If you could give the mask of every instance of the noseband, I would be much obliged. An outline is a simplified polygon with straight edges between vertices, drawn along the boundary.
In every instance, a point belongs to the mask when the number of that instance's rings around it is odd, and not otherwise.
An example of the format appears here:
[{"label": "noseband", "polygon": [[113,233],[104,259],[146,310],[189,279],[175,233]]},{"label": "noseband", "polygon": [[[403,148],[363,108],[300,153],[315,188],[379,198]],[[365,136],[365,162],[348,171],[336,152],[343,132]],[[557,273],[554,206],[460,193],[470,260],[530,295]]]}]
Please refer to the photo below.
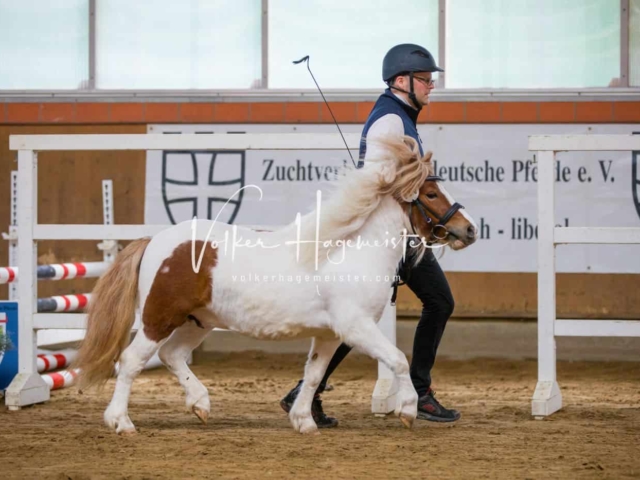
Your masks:
[{"label": "noseband", "polygon": [[[419,195],[416,199],[409,203],[408,208],[408,214],[410,222],[414,235],[418,235],[412,220],[412,212],[414,204],[424,219],[428,224],[432,224],[435,218],[436,224],[432,226],[431,233],[431,237],[428,242],[430,246],[434,241],[445,239],[450,233],[445,226],[457,211],[465,207],[456,202],[452,205],[442,217],[440,217],[431,210],[421,201]],[[443,181],[442,177],[434,175],[427,177],[426,181]]]}]

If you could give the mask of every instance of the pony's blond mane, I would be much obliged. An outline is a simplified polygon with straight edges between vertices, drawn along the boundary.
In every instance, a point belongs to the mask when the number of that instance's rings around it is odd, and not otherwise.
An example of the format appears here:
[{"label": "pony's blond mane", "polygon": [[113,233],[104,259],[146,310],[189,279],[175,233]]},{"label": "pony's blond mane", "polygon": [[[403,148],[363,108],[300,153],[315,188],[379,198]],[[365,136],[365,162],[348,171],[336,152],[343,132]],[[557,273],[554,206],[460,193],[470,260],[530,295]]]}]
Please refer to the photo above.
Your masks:
[{"label": "pony's blond mane", "polygon": [[[351,168],[335,183],[335,189],[328,201],[323,201],[320,214],[320,223],[318,259],[319,265],[325,261],[328,248],[323,247],[322,243],[330,241],[346,240],[357,233],[371,215],[379,206],[383,198],[388,195],[400,202],[409,202],[413,200],[422,185],[433,172],[431,160],[432,153],[428,152],[421,157],[417,141],[408,136],[400,137],[395,136],[367,142],[370,144],[375,143],[380,154],[374,158],[368,158],[364,168],[357,170]],[[301,240],[311,240],[316,238],[316,211],[302,217]],[[315,262],[315,243],[302,244],[300,251],[300,262],[312,266]],[[419,259],[424,253],[424,246],[418,251]]]}]

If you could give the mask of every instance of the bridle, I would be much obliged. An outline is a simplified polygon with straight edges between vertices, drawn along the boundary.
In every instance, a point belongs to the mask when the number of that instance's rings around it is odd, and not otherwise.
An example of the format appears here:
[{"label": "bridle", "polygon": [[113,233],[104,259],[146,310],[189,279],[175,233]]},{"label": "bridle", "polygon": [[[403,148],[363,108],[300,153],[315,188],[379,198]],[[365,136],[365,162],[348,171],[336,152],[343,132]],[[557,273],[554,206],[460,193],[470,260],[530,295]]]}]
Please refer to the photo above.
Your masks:
[{"label": "bridle", "polygon": [[[465,207],[456,202],[452,205],[442,217],[440,217],[423,203],[420,199],[418,194],[415,200],[408,203],[408,215],[412,230],[414,235],[418,235],[412,220],[412,212],[414,205],[428,224],[432,224],[435,218],[436,224],[432,226],[431,233],[431,237],[427,242],[429,246],[436,241],[445,239],[450,233],[445,226],[457,211]],[[426,178],[426,181],[443,181],[442,177],[435,175],[431,175]]]},{"label": "bridle", "polygon": [[[446,229],[446,225],[456,212],[464,207],[456,201],[441,218],[423,203],[419,198],[419,191],[416,199],[408,203],[408,215],[412,230],[414,235],[419,237],[412,220],[412,212],[414,204],[428,224],[432,224],[435,218],[436,223],[431,230],[431,238],[426,242],[429,247],[438,240],[443,240],[449,235],[449,231]],[[392,284],[392,294],[390,303],[393,307],[396,303],[398,286],[406,284],[396,279]],[[442,177],[435,175],[429,175],[425,181],[443,181]],[[396,276],[398,276],[398,272],[404,268],[404,258],[400,263]]]}]

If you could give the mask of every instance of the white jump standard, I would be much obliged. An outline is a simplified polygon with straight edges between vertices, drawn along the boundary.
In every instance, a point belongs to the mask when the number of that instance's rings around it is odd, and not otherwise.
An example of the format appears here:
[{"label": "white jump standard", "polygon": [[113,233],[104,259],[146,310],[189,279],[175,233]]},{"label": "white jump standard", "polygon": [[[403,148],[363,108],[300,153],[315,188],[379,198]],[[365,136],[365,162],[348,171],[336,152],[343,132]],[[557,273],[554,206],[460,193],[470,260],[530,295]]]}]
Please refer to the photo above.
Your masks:
[{"label": "white jump standard", "polygon": [[532,400],[532,416],[543,418],[562,408],[562,398],[556,375],[556,351],[555,336],[640,336],[640,321],[608,320],[556,319],[556,280],[555,247],[559,244],[591,244],[595,243],[610,244],[640,244],[640,228],[555,227],[554,176],[555,153],[559,151],[640,151],[640,135],[556,135],[552,136],[530,136],[528,150],[537,151],[538,175],[538,358],[538,381]]}]

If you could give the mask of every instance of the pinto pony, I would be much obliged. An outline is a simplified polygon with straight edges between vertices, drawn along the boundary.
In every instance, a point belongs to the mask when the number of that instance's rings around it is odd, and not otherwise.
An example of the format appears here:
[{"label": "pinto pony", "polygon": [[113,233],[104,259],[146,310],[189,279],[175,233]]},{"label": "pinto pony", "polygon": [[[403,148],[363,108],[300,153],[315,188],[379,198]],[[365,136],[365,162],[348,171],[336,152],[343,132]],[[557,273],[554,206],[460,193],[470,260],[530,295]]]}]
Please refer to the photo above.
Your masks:
[{"label": "pinto pony", "polygon": [[[379,331],[377,324],[383,312],[397,268],[404,255],[416,263],[428,248],[449,246],[456,251],[475,242],[478,228],[462,207],[454,201],[434,175],[430,152],[421,157],[416,142],[408,136],[401,140],[384,140],[380,158],[368,161],[363,168],[342,176],[328,202],[318,202],[316,210],[273,232],[260,232],[207,220],[193,220],[169,227],[151,238],[142,238],[130,243],[96,284],[89,307],[87,331],[74,366],[80,368],[79,388],[102,384],[113,374],[115,361],[121,362],[112,399],[104,414],[105,424],[120,434],[136,433],[127,411],[132,381],[155,352],[184,388],[187,406],[205,424],[211,409],[208,391],[186,364],[189,355],[213,328],[219,327],[262,339],[313,338],[301,391],[288,415],[295,431],[312,434],[318,430],[310,412],[313,396],[338,345],[343,341],[387,365],[397,378],[399,388],[396,412],[405,426],[411,427],[417,415],[417,395],[410,380],[408,359]],[[141,328],[128,345],[137,307],[141,316]],[[416,246],[405,249],[408,235]]]}]

